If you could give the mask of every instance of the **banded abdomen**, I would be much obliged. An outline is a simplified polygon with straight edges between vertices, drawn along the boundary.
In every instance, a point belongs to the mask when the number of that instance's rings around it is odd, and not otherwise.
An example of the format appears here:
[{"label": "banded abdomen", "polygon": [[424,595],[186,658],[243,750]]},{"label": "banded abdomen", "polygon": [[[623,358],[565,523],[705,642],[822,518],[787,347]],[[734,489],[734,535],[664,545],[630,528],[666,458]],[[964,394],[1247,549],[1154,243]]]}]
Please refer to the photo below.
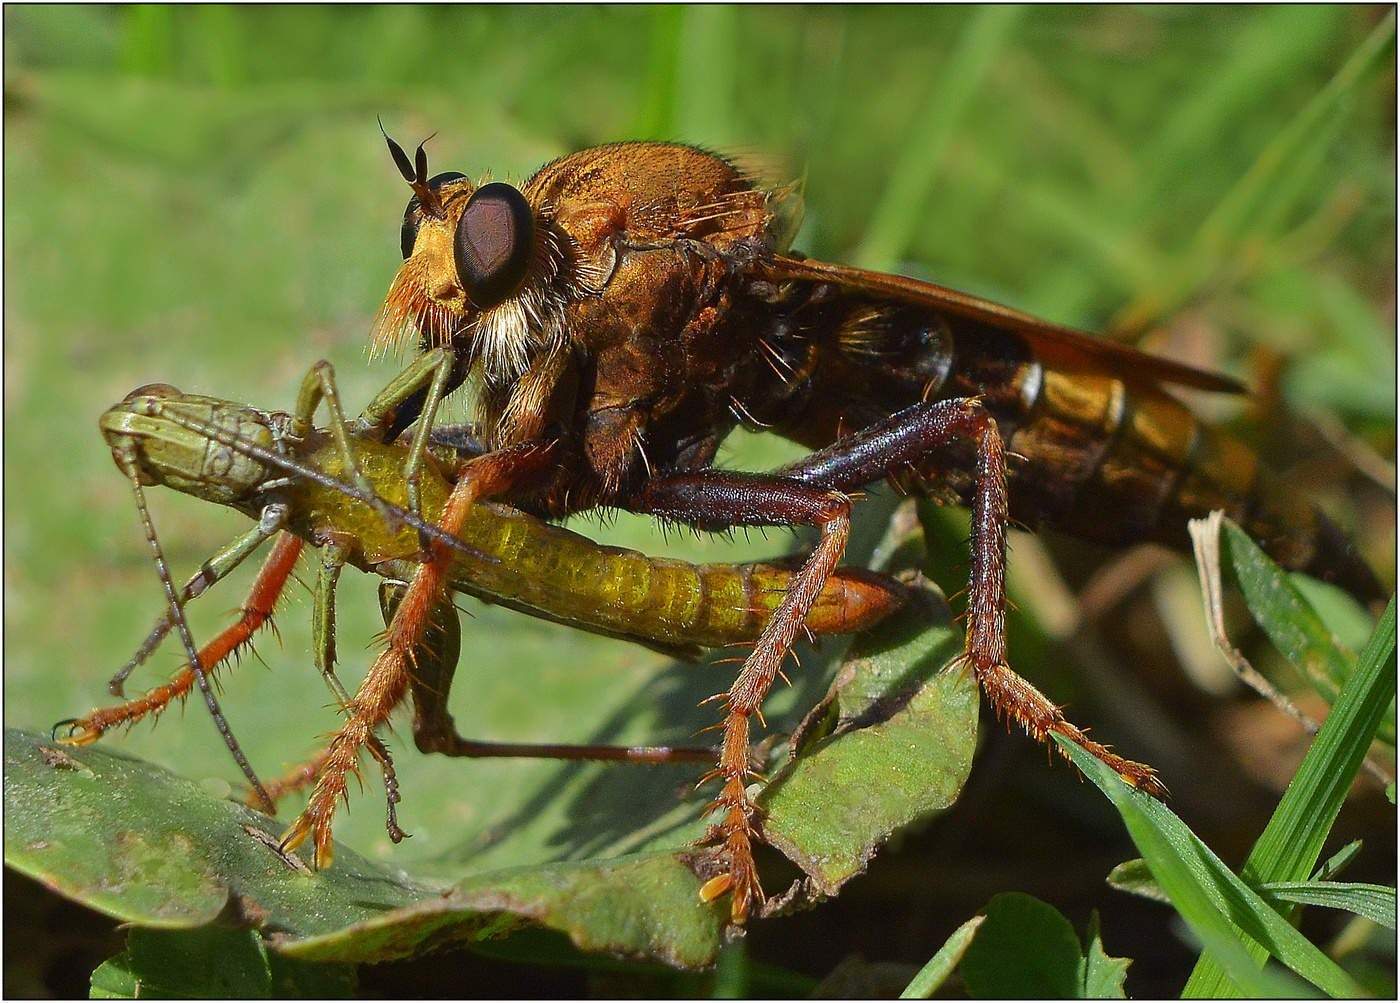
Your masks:
[{"label": "banded abdomen", "polygon": [[[1048,525],[1111,546],[1152,540],[1181,548],[1188,546],[1187,520],[1220,508],[1247,530],[1280,565],[1335,582],[1363,600],[1385,597],[1373,575],[1341,533],[1306,499],[1263,468],[1256,455],[1237,439],[1204,423],[1150,377],[1088,358],[1050,363],[1039,356],[1030,338],[971,320],[944,317],[929,309],[821,289],[784,311],[786,339],[804,381],[778,431],[814,447],[922,400],[978,396],[995,415],[1011,450],[1025,459],[1012,462],[1009,474],[1012,517],[1030,525]],[[921,475],[967,499],[971,488],[971,449],[961,455],[933,457]]]}]

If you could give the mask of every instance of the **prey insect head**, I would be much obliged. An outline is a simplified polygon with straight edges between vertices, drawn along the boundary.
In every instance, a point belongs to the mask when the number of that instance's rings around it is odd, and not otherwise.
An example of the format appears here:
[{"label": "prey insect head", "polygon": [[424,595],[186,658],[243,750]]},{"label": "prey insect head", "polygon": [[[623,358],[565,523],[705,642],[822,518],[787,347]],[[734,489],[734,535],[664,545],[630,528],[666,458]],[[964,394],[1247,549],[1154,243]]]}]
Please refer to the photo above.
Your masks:
[{"label": "prey insect head", "polygon": [[187,494],[226,505],[254,495],[270,475],[265,465],[187,427],[191,422],[216,427],[246,441],[274,450],[278,437],[275,415],[219,399],[185,394],[166,384],[153,384],[135,390],[100,416],[99,427],[120,469],[143,485],[163,484]]}]

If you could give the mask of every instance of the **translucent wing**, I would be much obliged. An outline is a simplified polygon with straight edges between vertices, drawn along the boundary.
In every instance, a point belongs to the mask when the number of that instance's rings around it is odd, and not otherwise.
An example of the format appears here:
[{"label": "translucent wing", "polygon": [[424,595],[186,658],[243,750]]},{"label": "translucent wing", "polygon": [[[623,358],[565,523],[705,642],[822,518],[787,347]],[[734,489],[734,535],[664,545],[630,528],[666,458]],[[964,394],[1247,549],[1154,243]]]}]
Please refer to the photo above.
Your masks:
[{"label": "translucent wing", "polygon": [[1051,323],[979,297],[925,281],[835,264],[774,254],[756,267],[759,274],[773,282],[821,282],[877,297],[925,306],[948,315],[974,321],[1024,337],[1044,363],[1069,368],[1105,369],[1126,380],[1181,386],[1226,393],[1242,393],[1246,389],[1234,379],[1161,358],[1063,326]]}]

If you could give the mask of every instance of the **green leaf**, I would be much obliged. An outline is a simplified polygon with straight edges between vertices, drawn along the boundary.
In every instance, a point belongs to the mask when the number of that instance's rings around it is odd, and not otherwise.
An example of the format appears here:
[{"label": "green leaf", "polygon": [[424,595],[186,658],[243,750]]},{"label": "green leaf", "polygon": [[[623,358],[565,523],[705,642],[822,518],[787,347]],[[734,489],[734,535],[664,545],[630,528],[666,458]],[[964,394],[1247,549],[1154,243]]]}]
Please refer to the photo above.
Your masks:
[{"label": "green leaf", "polygon": [[1036,999],[1073,998],[1080,994],[1082,950],[1077,934],[1070,923],[1054,907],[1022,893],[1005,893],[992,898],[985,910],[985,920],[965,954],[960,970],[968,991],[973,998]]},{"label": "green leaf", "polygon": [[930,999],[962,960],[977,931],[987,917],[979,915],[968,920],[956,929],[934,955],[919,971],[901,993],[900,999]]},{"label": "green leaf", "polygon": [[414,880],[368,861],[348,849],[338,849],[334,868],[312,873],[299,858],[283,859],[276,851],[275,823],[239,804],[211,797],[197,785],[160,769],[96,748],[56,750],[35,736],[12,730],[6,732],[6,805],[16,823],[6,828],[6,862],[60,893],[128,922],[170,928],[202,926],[232,905],[248,923],[274,932],[272,943],[287,955],[315,961],[372,961],[407,956],[442,942],[498,936],[531,922],[564,931],[583,949],[657,958],[678,967],[701,967],[713,961],[722,923],[718,907],[703,907],[698,901],[699,880],[680,855],[664,853],[509,869],[467,879],[454,887]]},{"label": "green leaf", "polygon": [[169,929],[200,927],[212,922],[230,903],[262,925],[308,934],[338,929],[361,918],[439,896],[442,888],[398,876],[350,851],[329,871],[314,875],[289,865],[275,852],[277,823],[232,801],[215,798],[197,784],[146,763],[97,747],[76,749],[58,746],[28,732],[5,730],[5,803],[10,819],[5,835],[6,863],[59,893],[123,921]]},{"label": "green leaf", "polygon": [[[1393,595],[1359,660],[1269,822],[1240,871],[1243,878],[1255,886],[1277,881],[1300,881],[1309,876],[1373,738],[1395,695],[1396,602]],[[1220,995],[1228,989],[1224,973],[1203,956],[1188,982],[1186,993],[1208,996]],[[1262,961],[1263,954],[1259,945],[1249,945],[1250,956]]]},{"label": "green leaf", "polygon": [[1125,998],[1124,984],[1130,959],[1109,957],[1102,947],[1097,912],[1091,916],[1086,951],[1070,923],[1052,906],[1023,893],[1005,893],[994,897],[981,914],[960,926],[901,992],[903,999],[930,999],[958,965],[968,992],[976,998]]},{"label": "green leaf", "polygon": [[1082,968],[1082,997],[1090,999],[1126,999],[1125,982],[1131,959],[1109,956],[1104,949],[1100,933],[1100,919],[1096,910],[1091,915],[1087,936],[1088,942]]},{"label": "green leaf", "polygon": [[1124,783],[1111,769],[1076,745],[1057,736],[1055,741],[1116,806],[1133,840],[1160,885],[1184,919],[1210,951],[1219,950],[1230,972],[1248,994],[1277,995],[1280,985],[1258,969],[1240,941],[1235,925],[1265,946],[1277,960],[1333,996],[1357,995],[1360,991],[1349,976],[1291,926],[1238,877],[1163,804]]},{"label": "green leaf", "polygon": [[93,972],[90,980],[89,999],[136,999],[139,988],[138,981],[130,967],[130,960],[124,951],[102,963]]},{"label": "green leaf", "polygon": [[353,966],[308,964],[285,959],[267,950],[259,936],[251,931],[213,925],[183,931],[132,929],[124,952],[99,966],[92,975],[92,998],[351,998],[354,993],[357,975]]},{"label": "green leaf", "polygon": [[802,754],[774,776],[761,801],[769,814],[762,825],[765,837],[805,871],[818,894],[831,895],[866,866],[875,849],[900,827],[954,803],[968,775],[975,745],[979,702],[976,681],[960,665],[961,643],[949,626],[947,607],[922,590],[906,609],[855,642],[830,691],[799,732]]},{"label": "green leaf", "polygon": [[[1222,544],[1226,563],[1240,589],[1253,616],[1278,650],[1291,662],[1329,703],[1333,703],[1356,662],[1355,654],[1344,647],[1292,581],[1237,524],[1227,518],[1223,523]],[[1395,742],[1394,713],[1383,717],[1379,733],[1392,747]]]},{"label": "green leaf", "polygon": [[[99,747],[67,749],[21,731],[6,735],[6,798],[17,824],[6,828],[6,861],[60,893],[119,918],[143,925],[185,929],[209,923],[232,903],[238,916],[269,933],[273,945],[286,956],[319,961],[367,961],[408,956],[442,943],[498,937],[530,925],[564,932],[578,948],[695,969],[713,963],[720,943],[725,903],[701,904],[696,853],[688,844],[699,823],[685,804],[669,829],[622,838],[619,845],[651,845],[645,852],[617,853],[604,844],[591,855],[480,871],[452,882],[450,858],[402,872],[339,848],[334,868],[313,874],[298,857],[283,858],[276,850],[276,824],[250,809],[212,795],[206,787]],[[808,893],[831,896],[864,865],[890,832],[954,800],[969,771],[978,711],[976,682],[953,664],[961,647],[945,604],[928,589],[915,593],[906,611],[860,642],[803,732],[798,755],[778,771],[760,798],[771,840],[805,870]]]},{"label": "green leaf", "polygon": [[984,919],[964,954],[960,970],[970,996],[977,998],[1041,999],[1050,998],[1124,998],[1123,984],[1129,960],[1108,957],[1103,950],[1095,917],[1089,929],[1090,945],[1087,955],[1071,923],[1053,907],[1024,893],[1006,893],[993,897],[984,911]]},{"label": "green leaf", "polygon": [[1141,858],[1135,858],[1115,866],[1106,878],[1108,884],[1117,890],[1143,898],[1168,904],[1172,901],[1157,882],[1146,861]]}]

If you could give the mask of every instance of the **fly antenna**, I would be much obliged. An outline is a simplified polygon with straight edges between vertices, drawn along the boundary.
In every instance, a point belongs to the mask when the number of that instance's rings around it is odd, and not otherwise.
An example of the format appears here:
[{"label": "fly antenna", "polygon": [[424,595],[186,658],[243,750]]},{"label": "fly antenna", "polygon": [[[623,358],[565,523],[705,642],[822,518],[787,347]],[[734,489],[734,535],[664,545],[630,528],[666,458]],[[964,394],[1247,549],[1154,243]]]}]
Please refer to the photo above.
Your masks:
[{"label": "fly antenna", "polygon": [[187,622],[146,502],[135,457],[125,453],[122,458],[123,471],[128,476],[144,534],[165,593],[172,620],[188,657],[190,666],[207,707],[224,742],[267,813],[275,814],[275,806],[244,754],[225,717],[202,664],[198,650]]},{"label": "fly antenna", "polygon": [[428,163],[425,148],[426,143],[436,136],[436,132],[425,139],[419,144],[411,161],[404,149],[388,135],[382,124],[382,120],[377,117],[377,122],[395,165],[402,177],[410,186],[419,200],[421,206],[426,213],[440,219],[444,216],[443,208],[437,193],[428,183]]}]

